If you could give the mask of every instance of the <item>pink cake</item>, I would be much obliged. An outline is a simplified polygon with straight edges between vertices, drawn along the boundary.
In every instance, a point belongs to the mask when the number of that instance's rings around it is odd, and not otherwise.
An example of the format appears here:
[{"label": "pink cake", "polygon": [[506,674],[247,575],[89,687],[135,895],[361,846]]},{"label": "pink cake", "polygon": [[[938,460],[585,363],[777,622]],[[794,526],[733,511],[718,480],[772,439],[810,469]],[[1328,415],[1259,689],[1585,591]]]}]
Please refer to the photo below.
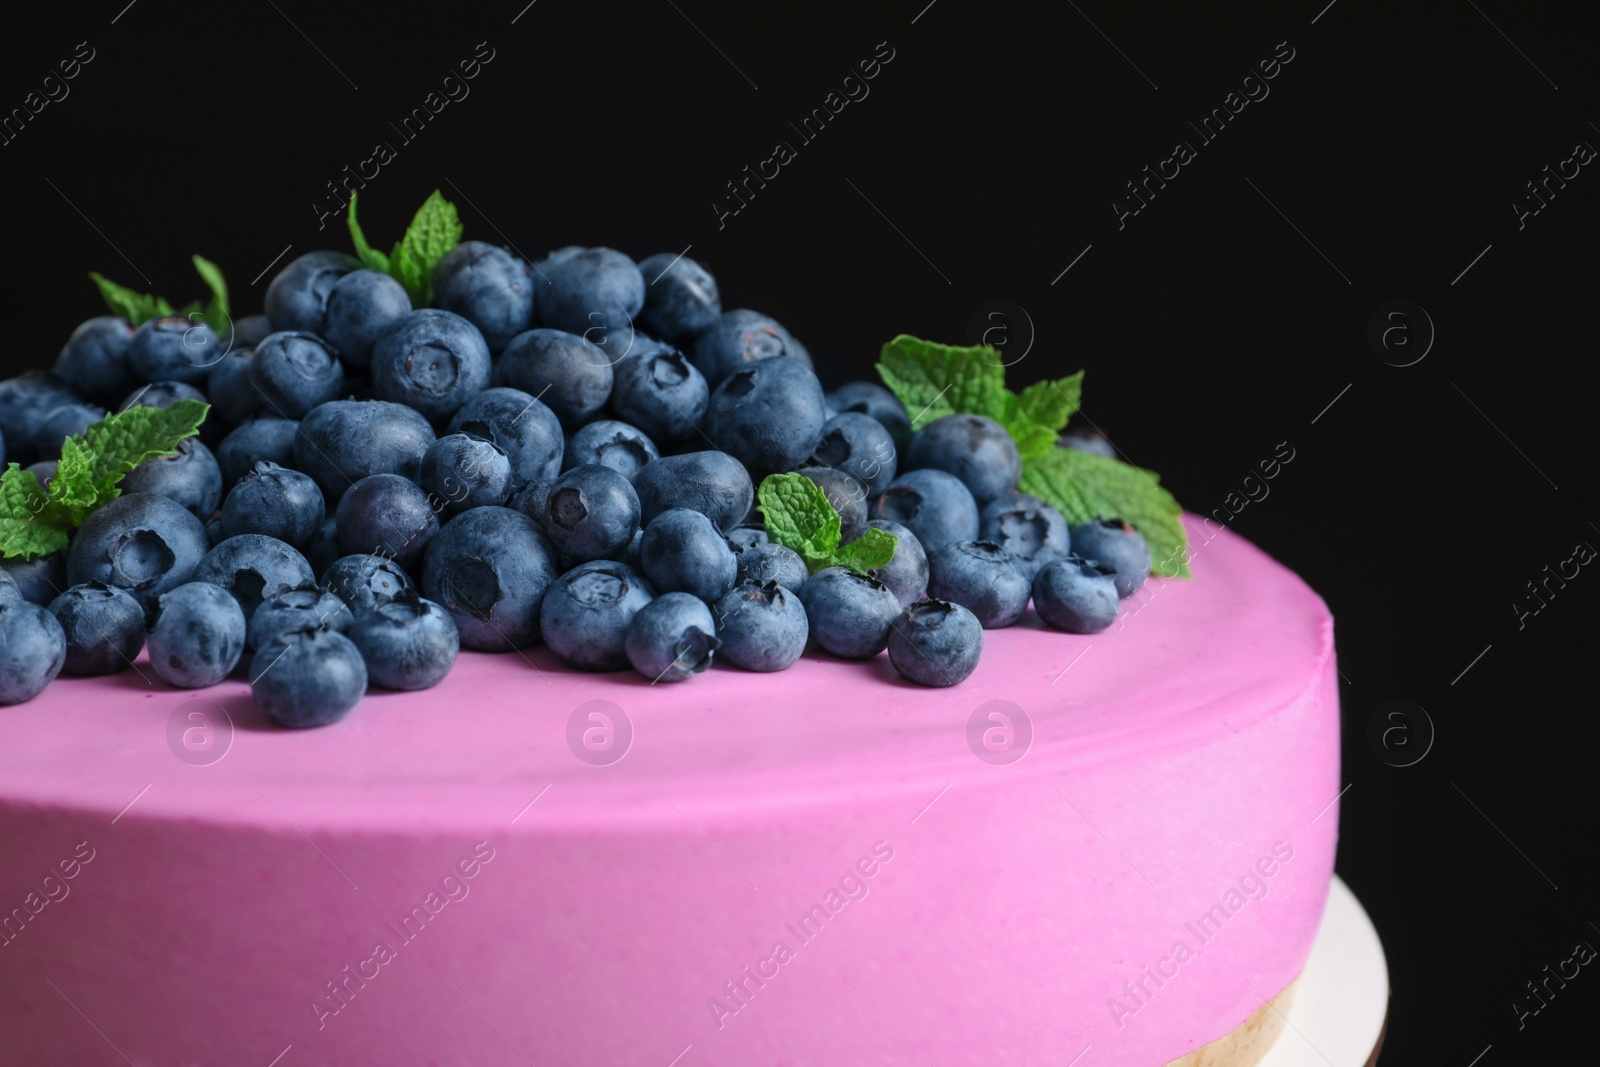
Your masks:
[{"label": "pink cake", "polygon": [[240,680],[193,693],[164,687],[149,670],[58,682],[32,703],[0,710],[0,1064],[36,1066],[129,1063],[139,1067],[356,1065],[741,1065],[1161,1065],[1241,1030],[1305,965],[1329,886],[1336,844],[1339,734],[1331,617],[1318,595],[1252,545],[1225,531],[1195,549],[1193,581],[1152,581],[1108,632],[1084,638],[1046,630],[1034,619],[987,635],[982,664],[965,684],[933,690],[899,681],[884,655],[868,665],[810,655],[778,676],[719,668],[676,687],[564,669],[543,649],[495,656],[467,653],[436,690],[371,694],[343,724],[299,733],[267,726]]}]

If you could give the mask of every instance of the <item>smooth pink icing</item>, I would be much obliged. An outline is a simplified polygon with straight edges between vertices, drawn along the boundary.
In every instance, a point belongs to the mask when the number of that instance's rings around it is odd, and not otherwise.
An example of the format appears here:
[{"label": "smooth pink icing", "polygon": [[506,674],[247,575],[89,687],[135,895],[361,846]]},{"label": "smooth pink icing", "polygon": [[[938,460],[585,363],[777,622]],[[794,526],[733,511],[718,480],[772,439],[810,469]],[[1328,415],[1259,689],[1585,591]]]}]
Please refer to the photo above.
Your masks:
[{"label": "smooth pink icing", "polygon": [[[32,703],[0,710],[0,914],[38,912],[0,937],[0,1064],[114,1063],[235,1065],[308,1065],[670,1064],[695,1065],[1064,1064],[1092,1045],[1082,1063],[1161,1064],[1231,1030],[1299,973],[1314,937],[1332,870],[1338,815],[1338,715],[1330,615],[1299,578],[1226,531],[1196,547],[1193,582],[1154,580],[1109,632],[1085,637],[1045,630],[1035,621],[987,634],[982,664],[965,684],[937,691],[899,681],[884,656],[866,665],[810,655],[784,674],[756,675],[721,667],[678,686],[567,671],[542,649],[495,656],[467,654],[433,691],[370,694],[341,725],[298,733],[267,727],[236,679],[201,692],[176,691],[131,671],[106,679],[61,679]],[[611,766],[588,766],[567,747],[567,719],[577,705],[600,698],[622,707],[636,730],[630,751]],[[237,727],[227,756],[207,767],[184,764],[168,749],[168,717],[191,700],[224,707]],[[1012,700],[1032,718],[1033,747],[1009,767],[982,763],[967,746],[968,717],[992,699]],[[1187,928],[1281,840],[1294,853],[1205,945]],[[392,927],[482,840],[493,852],[407,943]],[[808,943],[787,929],[879,843],[880,861]],[[1180,939],[1198,952],[1159,987],[1144,976]],[[754,994],[721,1021],[707,1003],[735,979]],[[356,992],[320,1022],[311,1002],[335,979]],[[94,853],[70,881],[43,879],[83,841]],[[1142,979],[1148,993],[1117,1018],[1107,1000]],[[389,963],[365,963],[380,940],[394,951]],[[779,940],[793,958],[762,964]]]}]

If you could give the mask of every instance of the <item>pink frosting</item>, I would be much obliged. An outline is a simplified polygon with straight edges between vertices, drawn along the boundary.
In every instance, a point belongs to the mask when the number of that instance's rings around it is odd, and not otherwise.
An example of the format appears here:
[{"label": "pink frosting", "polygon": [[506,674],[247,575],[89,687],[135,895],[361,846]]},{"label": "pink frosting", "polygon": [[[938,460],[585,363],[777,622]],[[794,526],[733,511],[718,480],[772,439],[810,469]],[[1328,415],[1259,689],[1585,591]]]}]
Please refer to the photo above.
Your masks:
[{"label": "pink frosting", "polygon": [[[442,685],[423,693],[371,693],[340,725],[296,733],[267,726],[237,679],[198,693],[164,687],[145,664],[107,679],[61,679],[33,702],[0,713],[0,1017],[0,1064],[90,1063],[187,1064],[464,1064],[709,1065],[1066,1063],[1090,1045],[1095,1063],[1160,1064],[1230,1031],[1301,971],[1317,927],[1332,870],[1338,817],[1338,715],[1330,614],[1298,577],[1226,531],[1196,549],[1194,581],[1152,581],[1105,634],[1076,637],[1026,623],[986,634],[982,664],[963,685],[936,691],[900,681],[884,656],[863,665],[810,654],[784,674],[756,675],[720,667],[678,686],[565,670],[543,649],[494,656],[466,653]],[[1020,760],[985,763],[968,740],[1001,720],[969,721],[990,700],[1022,709],[1033,736]],[[183,761],[172,748],[189,711],[234,725],[225,756],[205,766]],[[612,747],[584,761],[569,718],[587,701],[611,702]],[[1013,711],[1012,757],[1028,732]]]}]

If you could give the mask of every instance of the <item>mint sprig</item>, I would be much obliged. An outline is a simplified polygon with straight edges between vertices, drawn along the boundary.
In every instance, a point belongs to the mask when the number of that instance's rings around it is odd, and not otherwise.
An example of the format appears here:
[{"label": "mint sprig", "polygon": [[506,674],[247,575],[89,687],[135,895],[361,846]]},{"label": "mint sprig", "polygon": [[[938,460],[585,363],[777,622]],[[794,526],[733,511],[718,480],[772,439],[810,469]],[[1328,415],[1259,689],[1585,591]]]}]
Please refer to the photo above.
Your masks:
[{"label": "mint sprig", "polygon": [[897,542],[895,535],[872,527],[854,541],[841,545],[841,517],[821,488],[803,475],[793,472],[766,476],[758,489],[758,499],[769,538],[799,554],[811,573],[833,566],[843,566],[864,573],[887,564],[893,557]]},{"label": "mint sprig", "polygon": [[1057,438],[1080,406],[1083,371],[1064,378],[1033,383],[1018,394],[1005,387],[1003,359],[994,348],[945,346],[900,334],[884,346],[877,366],[882,379],[911,413],[913,430],[938,418],[956,413],[984,415],[1001,424],[1012,437],[1024,462],[1019,488],[1052,504],[1073,525],[1099,518],[1119,518],[1135,526],[1151,548],[1153,574],[1189,578],[1187,534],[1181,522],[1181,507],[1152,472],[1119,461],[1056,446]]},{"label": "mint sprig", "polygon": [[198,255],[192,255],[191,260],[197,272],[212,294],[210,301],[203,306],[198,299],[178,310],[163,296],[143,294],[111,281],[99,273],[91,271],[89,276],[99,290],[109,310],[115,315],[126,319],[135,327],[154,318],[177,315],[193,319],[197,317],[219,335],[231,329],[231,323],[227,287],[220,269],[216,264]]},{"label": "mint sprig", "polygon": [[387,255],[372,247],[365,237],[357,218],[357,195],[352,189],[347,216],[347,224],[357,256],[366,268],[391,275],[402,284],[415,307],[431,304],[433,272],[439,261],[460,243],[463,228],[456,208],[436,188],[416,213],[404,234]]},{"label": "mint sprig", "polygon": [[84,434],[66,438],[54,477],[46,490],[34,474],[11,462],[0,476],[0,557],[25,559],[66,548],[72,530],[82,523],[92,511],[120,495],[118,486],[124,475],[148,458],[174,453],[181,441],[197,432],[210,407],[197,400],[183,399],[168,408],[136,407],[113,414],[87,428]]},{"label": "mint sprig", "polygon": [[901,334],[884,345],[877,368],[886,385],[897,395],[912,416],[913,431],[943,416],[960,413],[984,415],[1002,424],[1013,437],[1024,459],[1040,456],[1053,447],[1060,431],[1078,410],[1083,372],[1053,381],[1036,382],[1019,395],[1006,388],[1001,353],[990,347],[950,347]]}]

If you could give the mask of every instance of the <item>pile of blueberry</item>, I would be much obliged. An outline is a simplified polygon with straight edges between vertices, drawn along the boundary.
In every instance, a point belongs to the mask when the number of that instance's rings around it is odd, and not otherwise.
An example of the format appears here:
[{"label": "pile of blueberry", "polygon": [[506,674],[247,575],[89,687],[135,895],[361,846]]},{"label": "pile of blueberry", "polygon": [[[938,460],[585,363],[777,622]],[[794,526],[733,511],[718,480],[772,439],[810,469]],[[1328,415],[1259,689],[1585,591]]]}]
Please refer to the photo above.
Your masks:
[{"label": "pile of blueberry", "polygon": [[[31,699],[60,672],[91,676],[128,669],[145,646],[152,670],[174,687],[212,686],[242,667],[262,711],[283,726],[321,725],[343,718],[370,685],[419,690],[443,680],[462,648],[499,653],[543,642],[561,661],[586,672],[633,668],[653,682],[681,682],[719,660],[753,672],[788,668],[811,643],[840,658],[888,656],[901,675],[925,685],[954,685],[976,668],[984,629],[1013,625],[1031,601],[1045,623],[1080,634],[1104,629],[1149,573],[1150,553],[1137,531],[1112,519],[1070,528],[1057,509],[1018,491],[1018,449],[1000,424],[978,415],[947,415],[913,433],[906,409],[884,386],[857,381],[825,394],[806,350],[778,321],[750,310],[723,311],[716,280],[695,260],[665,253],[637,262],[611,248],[564,248],[531,265],[500,248],[469,240],[442,257],[431,278],[432,306],[416,307],[398,280],[330,250],[301,255],[271,280],[263,313],[238,320],[221,338],[192,317],[92,318],[73,331],[54,367],[0,382],[0,452],[49,483],[65,440],[116,410],[196,399],[211,405],[200,433],[127,474],[118,497],[88,514],[64,551],[4,560],[0,580],[0,705]],[[838,513],[844,543],[875,527],[896,537],[893,559],[868,573],[840,565],[816,570],[765,526],[756,493],[763,477],[793,471],[813,481]]]}]

